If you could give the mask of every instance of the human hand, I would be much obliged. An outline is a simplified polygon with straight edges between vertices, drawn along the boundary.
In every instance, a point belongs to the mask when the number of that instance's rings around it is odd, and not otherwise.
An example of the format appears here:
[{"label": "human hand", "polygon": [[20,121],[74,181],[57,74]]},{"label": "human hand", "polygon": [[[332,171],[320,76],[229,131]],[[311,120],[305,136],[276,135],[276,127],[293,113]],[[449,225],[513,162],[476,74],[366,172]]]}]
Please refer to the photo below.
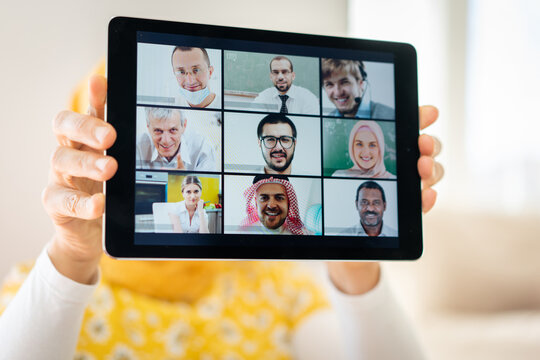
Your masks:
[{"label": "human hand", "polygon": [[197,210],[199,213],[200,214],[204,212],[204,200],[200,199],[197,204]]},{"label": "human hand", "polygon": [[[368,292],[376,286],[379,280],[380,274],[380,265],[376,262],[328,262],[327,265],[330,278],[334,285],[341,291],[347,294],[362,294]],[[435,138],[425,134],[421,134],[418,140],[420,152],[420,157],[417,163],[418,171],[422,181],[422,209],[424,213],[428,212],[435,204],[437,193],[432,187],[443,177],[444,170],[441,164],[434,159],[440,152],[441,146],[440,142]],[[422,106],[419,110],[420,129],[422,130],[426,128],[436,121],[438,117],[438,109],[432,106]]]},{"label": "human hand", "polygon": [[178,153],[176,157],[177,159],[177,170],[185,170],[185,166],[183,161],[181,157],[180,150],[181,149],[178,149]]},{"label": "human hand", "polygon": [[[419,174],[422,181],[422,211],[426,214],[434,205],[436,200],[437,192],[431,187],[441,180],[444,174],[444,167],[434,159],[441,151],[441,142],[436,138],[426,134],[419,135],[418,141],[420,152],[420,157],[417,164]],[[420,129],[423,130],[428,127],[436,121],[438,117],[438,109],[433,106],[422,106],[420,109]]]},{"label": "human hand", "polygon": [[111,147],[116,139],[116,131],[111,125],[103,121],[107,89],[106,79],[101,76],[92,76],[89,81],[89,110],[87,115],[66,111],[60,112],[53,121],[53,130],[59,144],[52,156],[49,182],[42,194],[42,202],[54,225],[55,231],[48,253],[53,264],[59,272],[75,281],[88,284],[93,282],[97,273],[97,268],[102,251],[102,216],[104,212],[105,198],[103,193],[103,182],[111,178],[119,166],[114,158],[103,155],[103,151]]}]

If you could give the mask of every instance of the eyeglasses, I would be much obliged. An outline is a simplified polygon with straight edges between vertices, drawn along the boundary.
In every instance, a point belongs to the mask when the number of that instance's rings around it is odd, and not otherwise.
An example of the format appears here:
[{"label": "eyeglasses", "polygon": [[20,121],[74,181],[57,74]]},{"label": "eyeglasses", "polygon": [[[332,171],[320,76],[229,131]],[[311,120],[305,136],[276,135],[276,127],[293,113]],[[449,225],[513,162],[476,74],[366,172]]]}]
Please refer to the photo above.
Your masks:
[{"label": "eyeglasses", "polygon": [[180,77],[185,77],[188,75],[192,75],[190,76],[194,77],[200,74],[203,70],[203,69],[196,67],[191,70],[192,71],[187,71],[183,69],[179,69],[175,70],[174,71],[175,76]]},{"label": "eyeglasses", "polygon": [[271,136],[262,136],[260,139],[263,143],[266,148],[268,149],[272,149],[276,146],[278,141],[284,149],[288,149],[292,147],[295,141],[295,137],[289,136],[283,136],[279,137]]}]

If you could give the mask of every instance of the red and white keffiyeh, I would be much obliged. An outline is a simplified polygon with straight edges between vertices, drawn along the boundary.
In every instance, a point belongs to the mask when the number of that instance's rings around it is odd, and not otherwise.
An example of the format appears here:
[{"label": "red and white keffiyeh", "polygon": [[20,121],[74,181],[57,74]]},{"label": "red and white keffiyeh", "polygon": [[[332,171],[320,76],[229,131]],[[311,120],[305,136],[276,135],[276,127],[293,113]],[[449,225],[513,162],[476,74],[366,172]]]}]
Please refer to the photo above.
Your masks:
[{"label": "red and white keffiyeh", "polygon": [[260,221],[255,204],[255,197],[257,189],[263,184],[272,183],[277,183],[283,185],[286,191],[288,202],[288,213],[284,224],[282,225],[292,233],[296,235],[303,235],[304,231],[303,230],[304,226],[301,220],[298,207],[298,201],[293,186],[289,181],[278,178],[270,177],[261,180],[255,183],[244,191],[244,196],[246,200],[246,209],[247,217],[242,222],[242,227],[248,227],[259,221]]}]

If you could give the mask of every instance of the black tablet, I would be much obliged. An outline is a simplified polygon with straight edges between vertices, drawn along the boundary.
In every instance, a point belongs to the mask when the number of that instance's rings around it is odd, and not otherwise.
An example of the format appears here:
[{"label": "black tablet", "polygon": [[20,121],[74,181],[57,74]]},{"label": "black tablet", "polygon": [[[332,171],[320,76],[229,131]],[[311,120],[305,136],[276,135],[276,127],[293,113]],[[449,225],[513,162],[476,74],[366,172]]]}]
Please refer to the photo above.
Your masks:
[{"label": "black tablet", "polygon": [[119,258],[220,259],[329,259],[360,260],[417,259],[422,253],[421,190],[417,167],[419,135],[416,52],[409,44],[119,17],[109,23],[107,120],[117,129],[118,139],[108,153],[119,161],[118,173],[106,183],[106,209],[104,225],[104,248],[109,255]]}]

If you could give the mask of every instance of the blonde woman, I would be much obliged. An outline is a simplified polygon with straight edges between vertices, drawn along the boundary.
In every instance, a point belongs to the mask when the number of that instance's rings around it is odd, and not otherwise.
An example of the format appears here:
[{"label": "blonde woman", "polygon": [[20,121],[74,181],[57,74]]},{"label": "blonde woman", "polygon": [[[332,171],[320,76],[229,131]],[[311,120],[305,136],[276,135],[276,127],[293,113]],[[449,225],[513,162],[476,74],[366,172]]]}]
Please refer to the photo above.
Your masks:
[{"label": "blonde woman", "polygon": [[179,202],[175,212],[169,214],[170,219],[173,226],[173,232],[180,233],[209,233],[208,226],[208,216],[204,210],[204,202],[201,198],[202,192],[202,185],[197,176],[189,175],[184,178],[181,186],[181,190],[184,200]]}]

